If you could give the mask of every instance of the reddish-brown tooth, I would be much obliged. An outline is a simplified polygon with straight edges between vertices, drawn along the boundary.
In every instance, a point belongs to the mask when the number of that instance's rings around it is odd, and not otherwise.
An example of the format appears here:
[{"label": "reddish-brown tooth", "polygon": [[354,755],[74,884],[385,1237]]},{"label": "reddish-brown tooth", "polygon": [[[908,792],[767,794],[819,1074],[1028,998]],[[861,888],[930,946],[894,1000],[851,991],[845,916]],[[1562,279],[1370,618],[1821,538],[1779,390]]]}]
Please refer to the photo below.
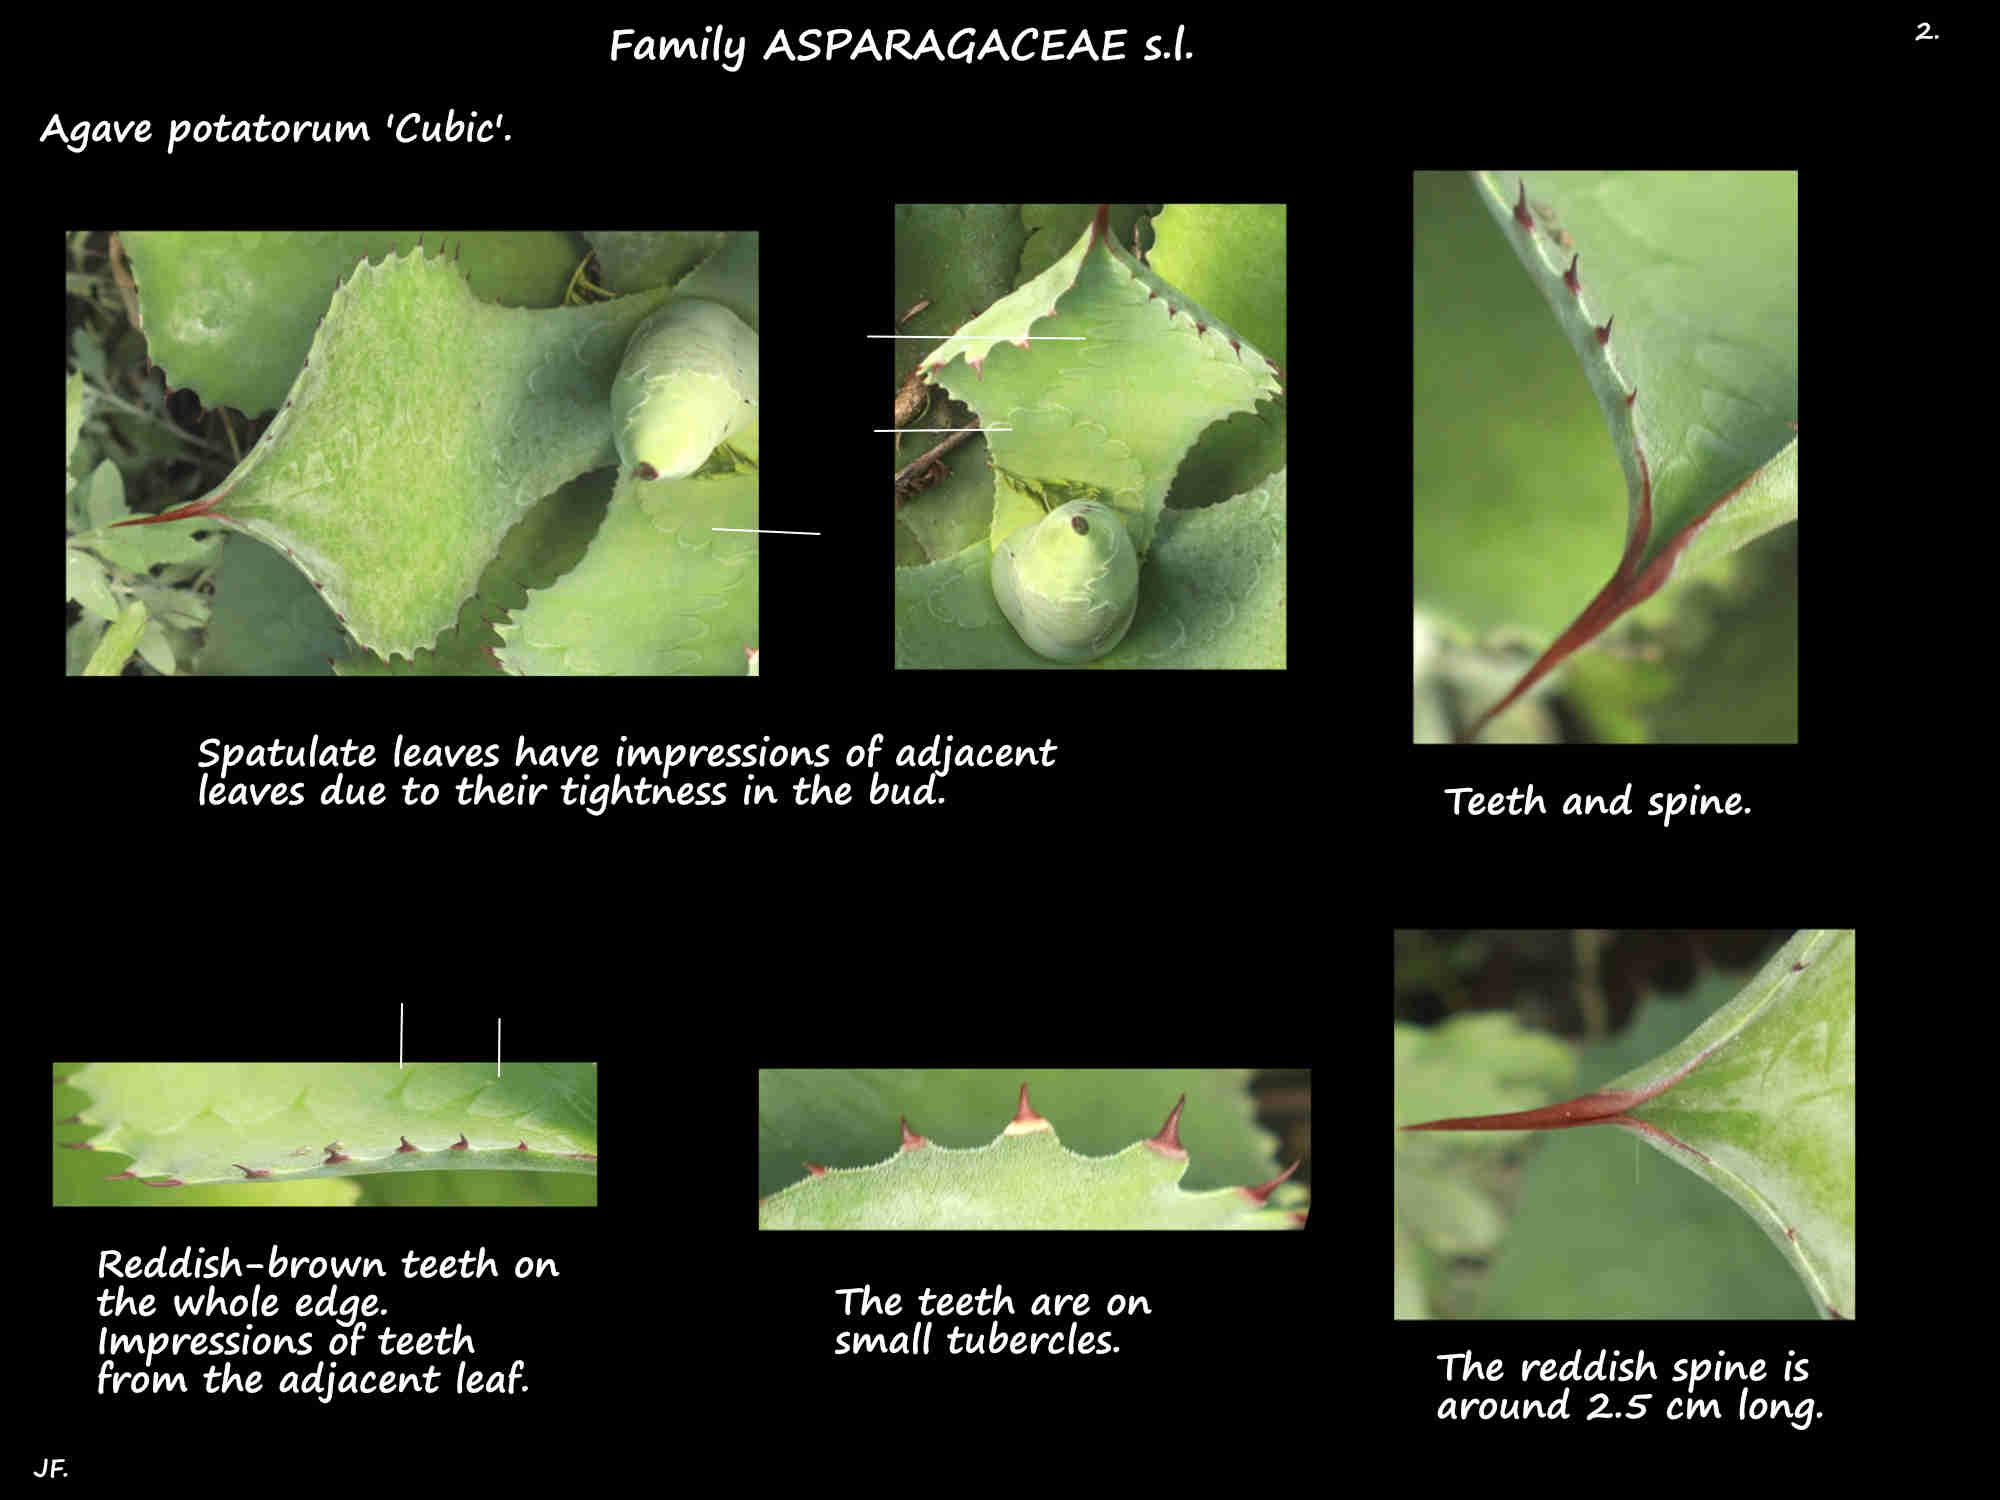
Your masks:
[{"label": "reddish-brown tooth", "polygon": [[1013,1123],[1020,1124],[1047,1123],[1034,1110],[1029,1102],[1027,1084],[1023,1083],[1020,1087],[1016,1116]]},{"label": "reddish-brown tooth", "polygon": [[1268,1182],[1254,1187],[1244,1187],[1237,1190],[1259,1204],[1266,1202],[1274,1189],[1295,1173],[1301,1163],[1296,1160],[1292,1166]]},{"label": "reddish-brown tooth", "polygon": [[1166,1120],[1160,1132],[1143,1143],[1160,1155],[1177,1160],[1186,1160],[1188,1155],[1180,1139],[1178,1125],[1187,1099],[1184,1092]]},{"label": "reddish-brown tooth", "polygon": [[911,1131],[908,1126],[906,1116],[899,1118],[902,1138],[901,1149],[906,1151],[916,1149],[928,1144],[927,1139]]}]

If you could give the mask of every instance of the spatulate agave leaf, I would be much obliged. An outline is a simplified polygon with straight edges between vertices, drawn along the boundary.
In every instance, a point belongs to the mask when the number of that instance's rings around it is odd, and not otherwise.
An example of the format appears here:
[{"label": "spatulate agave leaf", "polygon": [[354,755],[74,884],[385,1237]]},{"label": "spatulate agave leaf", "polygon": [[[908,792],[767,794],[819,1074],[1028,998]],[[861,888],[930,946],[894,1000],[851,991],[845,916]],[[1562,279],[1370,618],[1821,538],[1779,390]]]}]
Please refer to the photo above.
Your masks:
[{"label": "spatulate agave leaf", "polygon": [[1855,934],[1850,930],[1813,930],[1795,935],[1739,994],[1668,1051],[1589,1094],[1562,1103],[1516,1113],[1446,1119],[1404,1127],[1421,1130],[1529,1130],[1607,1124],[1626,1129],[1723,1192],[1748,1213],[1791,1264],[1826,1318],[1855,1317]]}]

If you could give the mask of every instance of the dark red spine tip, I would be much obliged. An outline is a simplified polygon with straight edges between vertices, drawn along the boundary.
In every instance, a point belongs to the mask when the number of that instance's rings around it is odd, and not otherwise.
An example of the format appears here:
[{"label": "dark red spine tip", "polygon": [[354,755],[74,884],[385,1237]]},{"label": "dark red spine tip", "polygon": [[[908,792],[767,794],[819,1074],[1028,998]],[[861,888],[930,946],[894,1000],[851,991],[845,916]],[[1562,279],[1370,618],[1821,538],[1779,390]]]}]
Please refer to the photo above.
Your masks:
[{"label": "dark red spine tip", "polygon": [[1520,185],[1520,195],[1513,212],[1515,219],[1522,227],[1532,231],[1534,226],[1532,218],[1528,211],[1525,195],[1525,184],[1523,180]]},{"label": "dark red spine tip", "polygon": [[1608,318],[1606,324],[1595,330],[1597,339],[1601,346],[1607,344],[1611,333],[1613,318]]},{"label": "dark red spine tip", "polygon": [[826,1175],[827,1169],[823,1166],[808,1161],[803,1163],[810,1176],[817,1178]]},{"label": "dark red spine tip", "polygon": [[401,1154],[418,1152],[419,1148],[414,1147],[405,1137],[399,1137],[401,1142],[395,1154]]},{"label": "dark red spine tip", "polygon": [[245,1173],[246,1178],[269,1178],[272,1172],[268,1169],[251,1169],[240,1164],[232,1163]]},{"label": "dark red spine tip", "polygon": [[353,1159],[348,1155],[340,1153],[328,1147],[328,1153],[321,1165],[329,1165],[349,1162]]},{"label": "dark red spine tip", "polygon": [[1030,1124],[1042,1121],[1042,1117],[1033,1109],[1029,1101],[1027,1084],[1023,1083],[1020,1087],[1016,1114],[1012,1123],[1021,1124]]},{"label": "dark red spine tip", "polygon": [[1271,1193],[1282,1183],[1296,1172],[1301,1162],[1296,1160],[1292,1166],[1268,1182],[1254,1187],[1244,1187],[1239,1189],[1245,1196],[1260,1205],[1267,1201]]},{"label": "dark red spine tip", "polygon": [[1573,294],[1580,294],[1580,286],[1578,278],[1578,266],[1579,256],[1573,253],[1572,264],[1564,273],[1565,282]]},{"label": "dark red spine tip", "polygon": [[916,1149],[928,1144],[927,1139],[911,1131],[907,1124],[907,1117],[899,1117],[899,1122],[901,1133],[901,1150],[908,1150]]},{"label": "dark red spine tip", "polygon": [[525,1152],[531,1149],[526,1145],[525,1141],[521,1141],[515,1149]]},{"label": "dark red spine tip", "polygon": [[1171,1111],[1159,1133],[1144,1143],[1157,1153],[1175,1159],[1186,1159],[1187,1153],[1180,1139],[1178,1126],[1187,1099],[1184,1092]]},{"label": "dark red spine tip", "polygon": [[470,1149],[466,1136],[462,1133],[459,1141],[449,1148],[453,1150],[466,1150]]}]

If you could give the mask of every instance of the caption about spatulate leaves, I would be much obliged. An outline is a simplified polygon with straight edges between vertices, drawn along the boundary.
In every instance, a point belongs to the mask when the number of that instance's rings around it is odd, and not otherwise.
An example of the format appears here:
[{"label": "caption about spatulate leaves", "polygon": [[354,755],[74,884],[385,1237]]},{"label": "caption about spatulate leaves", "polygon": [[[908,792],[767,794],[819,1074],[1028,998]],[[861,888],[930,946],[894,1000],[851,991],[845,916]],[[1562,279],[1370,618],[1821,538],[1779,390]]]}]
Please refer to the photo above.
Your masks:
[{"label": "caption about spatulate leaves", "polygon": [[1632,1354],[1602,1348],[1587,1356],[1581,1349],[1564,1358],[1478,1359],[1469,1351],[1436,1355],[1439,1380],[1449,1393],[1435,1397],[1434,1414],[1442,1422],[1544,1423],[1571,1420],[1622,1422],[1657,1420],[1706,1425],[1731,1420],[1747,1424],[1784,1423],[1803,1433],[1820,1415],[1814,1398],[1802,1390],[1811,1380],[1810,1359],[1789,1350],[1775,1364],[1763,1357],[1744,1359],[1718,1349],[1712,1356],[1674,1357],[1663,1380],[1661,1365],[1642,1349]]},{"label": "caption about spatulate leaves", "polygon": [[[667,807],[840,808],[859,806],[938,807],[949,801],[949,780],[959,772],[1000,772],[1007,790],[1020,787],[1019,773],[1053,770],[1060,760],[1058,743],[962,744],[946,733],[921,742],[891,744],[878,734],[848,745],[777,743],[767,736],[755,743],[662,743],[621,736],[615,744],[540,742],[521,735],[511,743],[423,743],[398,735],[387,748],[351,740],[274,741],[246,745],[205,738],[198,747],[196,801],[201,807],[559,809],[599,816],[615,810]],[[307,772],[311,782],[285,777]]]},{"label": "caption about spatulate leaves", "polygon": [[[1549,804],[1531,783],[1525,788],[1516,787],[1506,792],[1488,792],[1465,786],[1443,788],[1455,816],[1520,816],[1549,815]],[[1688,792],[1652,792],[1647,801],[1647,818],[1658,818],[1665,828],[1677,819],[1707,816],[1736,817],[1750,814],[1739,793],[1721,794],[1704,791],[1698,782]],[[1571,793],[1562,799],[1560,810],[1562,816],[1591,817],[1628,817],[1633,815],[1633,784],[1628,782],[1622,791],[1612,796],[1600,793]]]},{"label": "caption about spatulate leaves", "polygon": [[105,1396],[161,1396],[277,1393],[328,1405],[344,1397],[400,1393],[475,1396],[522,1395],[530,1388],[525,1360],[495,1353],[462,1323],[413,1325],[399,1319],[395,1295],[354,1290],[359,1283],[490,1280],[518,1287],[561,1279],[560,1267],[548,1256],[519,1256],[505,1269],[482,1247],[446,1257],[407,1252],[396,1258],[288,1255],[274,1242],[259,1260],[245,1262],[232,1250],[193,1245],[143,1256],[108,1249],[98,1252],[97,1392]]},{"label": "caption about spatulate leaves", "polygon": [[835,1335],[834,1352],[837,1356],[865,1356],[1062,1357],[1074,1355],[1113,1355],[1120,1352],[1115,1332],[1104,1326],[1086,1326],[1085,1319],[1106,1326],[1152,1316],[1148,1298],[1117,1293],[1104,1298],[1101,1312],[1094,1313],[1093,1297],[1083,1292],[1041,1292],[1026,1300],[1025,1311],[1001,1284],[959,1294],[926,1288],[911,1297],[899,1292],[877,1294],[870,1285],[834,1289],[841,1316],[857,1325]]}]

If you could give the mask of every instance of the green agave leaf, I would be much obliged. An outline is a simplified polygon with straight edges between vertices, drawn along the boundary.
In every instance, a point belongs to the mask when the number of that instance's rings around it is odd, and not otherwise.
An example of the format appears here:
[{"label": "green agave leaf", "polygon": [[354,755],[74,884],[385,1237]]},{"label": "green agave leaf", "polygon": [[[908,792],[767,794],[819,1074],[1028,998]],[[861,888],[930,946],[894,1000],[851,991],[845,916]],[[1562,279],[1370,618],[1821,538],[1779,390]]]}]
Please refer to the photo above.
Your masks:
[{"label": "green agave leaf", "polygon": [[1692,1069],[1666,1090],[1629,1113],[1661,1134],[1645,1136],[1649,1143],[1721,1190],[1745,1210],[1790,1262],[1827,1316],[1852,1319],[1855,1314],[1855,934],[1851,931],[1808,931],[1788,942],[1741,994],[1675,1048],[1608,1085],[1611,1090],[1643,1088],[1652,1080]]},{"label": "green agave leaf", "polygon": [[[226,535],[216,569],[213,610],[193,669],[197,674],[222,676],[329,675],[329,663],[348,651],[344,633],[318,592],[281,554],[242,535]],[[139,533],[178,530],[173,527],[156,527]]]},{"label": "green agave leaf", "polygon": [[530,675],[743,675],[746,649],[758,645],[759,602],[758,526],[758,474],[751,472],[652,482],[622,475],[601,528],[583,560],[547,590],[529,590],[528,603],[495,628],[502,642],[495,655],[507,671]]},{"label": "green agave leaf", "polygon": [[251,453],[219,488],[187,510],[247,533],[283,551],[317,586],[360,644],[383,655],[411,655],[452,626],[506,533],[529,507],[569,479],[613,461],[609,395],[628,337],[668,293],[650,292],[591,307],[520,312],[479,301],[453,263],[413,253],[362,267],[336,294],[292,394]]},{"label": "green agave leaf", "polygon": [[801,1179],[804,1159],[826,1166],[857,1167],[877,1163],[898,1140],[894,1121],[900,1115],[921,1123],[927,1138],[950,1147],[984,1146],[1015,1108],[1020,1080],[1032,1078],[1039,1106],[1061,1122],[1063,1142],[1074,1151],[1096,1157],[1111,1154],[1159,1129],[1162,1101],[1188,1096],[1181,1132],[1192,1158],[1186,1188],[1211,1188],[1264,1179],[1277,1171],[1277,1138],[1257,1124],[1249,1088],[1251,1069],[1121,1069],[981,1068],[975,1069],[766,1069],[758,1072],[759,1193],[766,1196]]},{"label": "green agave leaf", "polygon": [[[1022,258],[1034,274],[968,322],[957,306],[944,316],[957,330],[920,362],[929,380],[971,407],[986,427],[992,477],[962,451],[944,481],[898,515],[897,664],[903,668],[1064,668],[1021,643],[990,596],[994,546],[1064,502],[1090,499],[1118,509],[1142,555],[1176,538],[1172,564],[1160,572],[1146,555],[1134,625],[1123,642],[1089,667],[1284,666],[1284,404],[1277,366],[1206,307],[1135,260],[1125,247],[1138,205],[1124,205],[1110,215],[1072,206],[1027,205],[1021,213],[1035,233]],[[1192,209],[1175,220],[1193,273],[1208,278],[1216,268],[1198,246],[1237,205],[1209,213]],[[942,230],[914,210],[899,222],[918,245],[898,259],[921,263],[925,233],[947,231],[966,217],[950,215]],[[1282,254],[1282,223],[1252,207],[1262,252]],[[1206,523],[1188,525],[1165,511],[1170,492],[1176,504],[1213,510]],[[1243,292],[1240,305],[1255,317],[1269,313],[1273,299]],[[1060,228],[1067,248],[1052,256],[1038,251]]]},{"label": "green agave leaf", "polygon": [[1156,242],[1147,256],[1147,264],[1166,281],[1198,299],[1250,339],[1282,369],[1286,365],[1287,279],[1287,206],[1283,204],[1174,204],[1165,205],[1152,221]]},{"label": "green agave leaf", "polygon": [[1616,571],[1598,595],[1480,724],[1669,581],[1797,517],[1797,194],[1795,173],[1479,172],[1473,176],[1480,197],[1551,308],[1580,361],[1606,420],[1627,488],[1626,543]]},{"label": "green agave leaf", "polygon": [[1742,991],[1670,1049],[1576,1100],[1523,1112],[1453,1119],[1407,1128],[1492,1131],[1561,1128],[1597,1123],[1620,1126],[1737,1203],[1791,1265],[1824,1317],[1854,1317],[1855,1155],[1854,934],[1850,931],[1807,931],[1787,943]]},{"label": "green agave leaf", "polygon": [[[1097,204],[1019,204],[1018,222],[1029,234],[1021,250],[1019,272],[1008,285],[1010,289],[1038,276],[1067,252],[1078,236],[1087,230],[1097,213]],[[1157,204],[1112,203],[1106,206],[1106,218],[1110,239],[1130,250],[1136,227],[1142,250],[1151,244],[1149,215],[1161,207]]]},{"label": "green agave leaf", "polygon": [[729,237],[723,231],[647,231],[584,231],[603,268],[606,286],[623,294],[673,284],[722,247]]},{"label": "green agave leaf", "polygon": [[1195,1229],[1296,1227],[1304,1218],[1278,1206],[1298,1199],[1274,1196],[1288,1173],[1259,1186],[1190,1193],[1178,1186],[1189,1167],[1189,1151],[1179,1134],[1185,1094],[1156,1133],[1106,1158],[1077,1156],[1059,1143],[1054,1126],[1031,1106],[1025,1083],[1019,1090],[1014,1119],[985,1147],[957,1151],[913,1132],[905,1118],[902,1147],[886,1161],[863,1168],[811,1168],[814,1174],[760,1202],[760,1229]]},{"label": "green agave leaf", "polygon": [[100,1128],[77,1148],[132,1157],[124,1176],[168,1186],[208,1183],[250,1184],[390,1172],[484,1170],[596,1174],[597,1138],[596,1072],[594,1064],[511,1063],[499,1078],[490,1064],[90,1064],[66,1080],[91,1098],[75,1120]]},{"label": "green agave leaf", "polygon": [[[929,350],[918,335],[944,337],[1017,286],[1017,271],[1028,230],[1023,224],[1018,204],[898,204],[896,205],[894,294],[885,325],[904,337],[895,342],[894,382],[899,386]],[[904,322],[906,314],[921,303],[926,305]],[[1074,238],[1074,230],[1062,239],[1065,249]]]},{"label": "green agave leaf", "polygon": [[120,236],[137,280],[149,354],[173,387],[194,389],[205,406],[230,405],[254,417],[281,402],[301,368],[334,287],[363,258],[448,244],[480,298],[507,306],[549,308],[560,304],[581,249],[571,235],[558,231],[127,231]]},{"label": "green agave leaf", "polygon": [[531,590],[550,588],[583,559],[602,525],[619,474],[613,469],[599,469],[573,480],[531,508],[504,538],[501,549],[483,573],[477,594],[461,606],[457,626],[440,637],[434,649],[420,649],[413,658],[385,658],[359,651],[334,663],[339,676],[506,676],[496,654],[503,640],[495,627],[526,606]]},{"label": "green agave leaf", "polygon": [[989,540],[996,544],[1041,514],[1022,496],[1039,493],[1063,500],[1094,498],[1121,512],[1142,555],[1148,550],[1176,468],[1204,429],[1234,412],[1249,411],[1281,390],[1273,361],[1111,241],[1101,214],[1059,261],[950,336],[919,367],[982,417],[994,466],[1011,481],[998,492]]}]

